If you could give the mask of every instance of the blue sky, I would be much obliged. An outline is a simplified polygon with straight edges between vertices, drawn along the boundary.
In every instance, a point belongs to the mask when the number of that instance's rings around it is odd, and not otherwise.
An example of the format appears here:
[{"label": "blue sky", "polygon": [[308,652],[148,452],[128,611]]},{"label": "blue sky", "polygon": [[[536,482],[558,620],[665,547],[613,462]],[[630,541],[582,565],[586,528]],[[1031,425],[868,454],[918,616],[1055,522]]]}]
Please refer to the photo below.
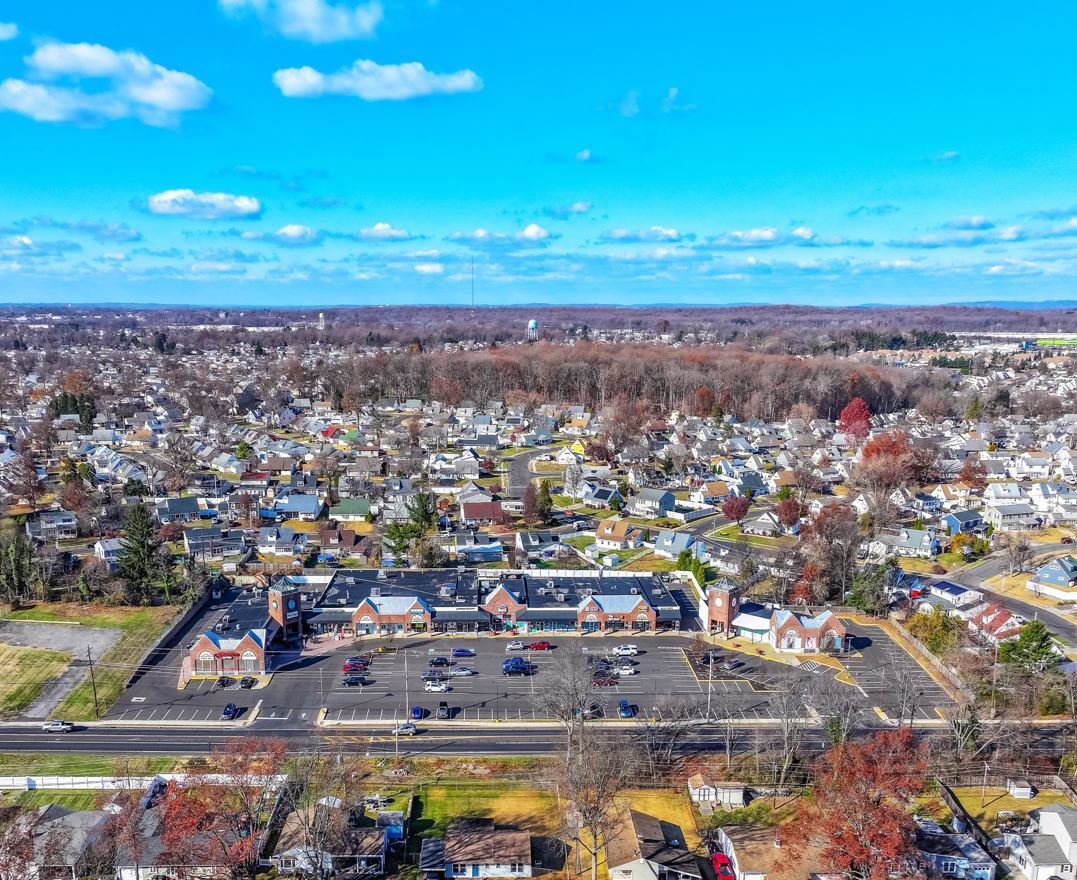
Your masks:
[{"label": "blue sky", "polygon": [[102,0],[0,5],[0,301],[280,304],[468,302],[473,270],[478,303],[910,303],[1077,298],[1077,71],[1070,61],[1077,16],[1074,4],[804,3],[507,3],[502,0]]}]

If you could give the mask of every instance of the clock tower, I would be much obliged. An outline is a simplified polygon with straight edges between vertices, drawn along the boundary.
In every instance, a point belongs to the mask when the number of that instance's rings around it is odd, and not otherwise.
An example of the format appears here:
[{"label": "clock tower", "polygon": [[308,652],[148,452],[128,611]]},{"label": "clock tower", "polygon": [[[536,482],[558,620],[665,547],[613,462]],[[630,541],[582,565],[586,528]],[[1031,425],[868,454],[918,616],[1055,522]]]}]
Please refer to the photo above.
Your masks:
[{"label": "clock tower", "polygon": [[276,621],[285,640],[301,636],[303,631],[302,612],[302,599],[300,591],[293,587],[276,586],[268,590],[269,615],[272,620]]},{"label": "clock tower", "polygon": [[722,578],[718,583],[707,588],[707,617],[708,631],[727,638],[735,635],[732,623],[740,610],[742,598],[742,588],[727,578]]}]

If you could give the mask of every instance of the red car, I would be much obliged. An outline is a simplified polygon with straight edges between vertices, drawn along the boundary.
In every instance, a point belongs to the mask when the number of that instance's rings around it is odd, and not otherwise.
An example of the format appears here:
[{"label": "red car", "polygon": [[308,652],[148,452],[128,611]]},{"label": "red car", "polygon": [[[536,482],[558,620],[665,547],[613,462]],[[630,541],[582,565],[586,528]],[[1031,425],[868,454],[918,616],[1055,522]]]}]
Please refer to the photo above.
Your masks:
[{"label": "red car", "polygon": [[617,683],[616,679],[608,676],[596,676],[593,680],[593,685],[600,687],[615,686]]},{"label": "red car", "polygon": [[366,667],[365,665],[359,663],[345,662],[342,667],[342,672],[360,672],[365,671]]},{"label": "red car", "polygon": [[550,642],[545,640],[532,643],[528,646],[528,650],[539,651],[551,650],[552,646]]},{"label": "red car", "polygon": [[725,853],[719,852],[711,854],[711,860],[712,866],[719,880],[735,880],[735,875],[733,870],[731,861]]}]

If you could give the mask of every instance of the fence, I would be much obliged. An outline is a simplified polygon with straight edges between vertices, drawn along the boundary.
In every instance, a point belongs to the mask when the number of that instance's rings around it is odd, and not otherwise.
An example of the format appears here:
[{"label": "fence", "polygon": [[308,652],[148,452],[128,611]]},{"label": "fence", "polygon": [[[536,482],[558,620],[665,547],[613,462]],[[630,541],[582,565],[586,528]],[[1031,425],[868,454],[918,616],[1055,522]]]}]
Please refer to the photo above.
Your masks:
[{"label": "fence", "polygon": [[208,586],[199,597],[192,603],[183,614],[177,617],[169,627],[158,639],[140,658],[124,685],[124,689],[129,688],[139,680],[150,667],[158,652],[164,653],[171,647],[172,643],[201,612],[209,601],[211,596],[211,590]]},{"label": "fence", "polygon": [[950,809],[954,816],[962,822],[979,845],[989,853],[993,852],[991,837],[968,812],[963,806],[948,786],[939,781],[940,797]]},{"label": "fence", "polygon": [[917,638],[906,629],[896,617],[891,617],[890,621],[901,636],[905,640],[917,650],[947,682],[959,695],[970,696],[965,684],[952,670],[943,663]]}]

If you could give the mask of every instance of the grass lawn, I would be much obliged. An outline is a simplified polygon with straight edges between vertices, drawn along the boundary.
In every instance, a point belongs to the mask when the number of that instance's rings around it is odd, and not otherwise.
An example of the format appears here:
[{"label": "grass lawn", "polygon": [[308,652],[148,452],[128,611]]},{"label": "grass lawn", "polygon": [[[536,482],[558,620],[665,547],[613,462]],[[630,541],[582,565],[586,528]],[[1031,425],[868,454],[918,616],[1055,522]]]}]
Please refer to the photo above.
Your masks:
[{"label": "grass lawn", "polygon": [[534,447],[511,446],[509,447],[502,448],[497,451],[498,457],[505,458],[514,456],[521,453],[533,450]]},{"label": "grass lawn", "polygon": [[1065,537],[1071,537],[1074,532],[1070,529],[1057,527],[1050,527],[1031,532],[1031,539],[1034,544],[1059,543]]},{"label": "grass lawn", "polygon": [[630,571],[647,572],[655,571],[660,572],[667,572],[675,570],[676,566],[676,562],[672,560],[661,558],[649,552],[644,555],[635,558],[620,566],[620,570]]},{"label": "grass lawn", "polygon": [[173,771],[182,767],[184,761],[178,757],[161,756],[147,757],[135,756],[129,759],[122,756],[56,752],[58,753],[0,753],[0,775],[58,775],[82,776],[125,775],[129,772],[133,775],[141,776]]},{"label": "grass lawn", "polygon": [[1020,816],[1027,816],[1032,811],[1051,804],[1069,804],[1062,792],[1051,790],[1038,791],[1032,800],[1018,800],[1009,796],[1004,788],[987,787],[982,799],[980,786],[952,788],[952,790],[960,803],[989,834],[996,834],[1000,811],[1009,811]]},{"label": "grass lawn", "polygon": [[931,574],[933,567],[937,564],[942,564],[929,559],[901,557],[897,560],[899,565],[904,571],[915,574]]},{"label": "grass lawn", "polygon": [[421,787],[416,793],[415,816],[411,827],[418,837],[442,836],[450,823],[458,817],[490,817],[499,825],[513,825],[537,835],[556,833],[559,822],[559,810],[556,798],[552,792],[534,789],[514,783],[483,782],[473,783],[462,781]]},{"label": "grass lawn", "polygon": [[595,537],[592,535],[585,535],[579,534],[570,536],[564,538],[563,542],[576,549],[581,551],[585,551],[589,547],[595,543]]},{"label": "grass lawn", "polygon": [[626,564],[631,562],[648,554],[650,552],[645,548],[634,548],[630,549],[618,550],[610,551],[619,557],[622,562],[616,568],[621,568]]},{"label": "grass lawn", "polygon": [[29,791],[5,791],[0,794],[0,805],[7,807],[15,806],[24,809],[34,809],[51,804],[56,804],[74,810],[91,810],[96,808],[102,796],[108,797],[110,793],[99,790],[53,790],[40,789]]},{"label": "grass lawn", "polygon": [[[102,605],[82,605],[75,603],[52,603],[14,612],[8,615],[8,619],[76,623],[86,626],[116,628],[122,631],[121,637],[95,664],[95,676],[99,707],[104,711],[120,694],[125,682],[148,649],[154,645],[167,626],[181,610],[175,606],[137,607],[114,607]],[[92,685],[88,679],[76,687],[57,708],[55,715],[73,721],[91,720],[95,717]]]},{"label": "grass lawn", "polygon": [[576,500],[570,496],[555,494],[552,496],[552,500],[555,506],[559,508],[565,508],[573,506],[576,502]]},{"label": "grass lawn", "polygon": [[281,524],[280,528],[290,528],[297,533],[316,534],[320,529],[325,527],[326,523],[323,521],[306,521],[298,519],[287,519]]},{"label": "grass lawn", "polygon": [[563,466],[556,462],[540,461],[535,461],[531,463],[532,471],[539,474],[550,475],[561,475]]},{"label": "grass lawn", "polygon": [[779,549],[791,547],[796,543],[795,539],[785,537],[777,538],[743,534],[734,522],[709,533],[709,537],[718,538],[765,548]]},{"label": "grass lawn", "polygon": [[51,650],[0,644],[0,717],[12,717],[18,715],[37,699],[47,684],[65,670],[71,658],[69,653]]},{"label": "grass lawn", "polygon": [[631,790],[618,797],[618,801],[625,806],[653,816],[663,821],[674,823],[680,827],[684,835],[684,842],[690,850],[700,850],[702,844],[693,812],[686,792],[671,790]]}]

